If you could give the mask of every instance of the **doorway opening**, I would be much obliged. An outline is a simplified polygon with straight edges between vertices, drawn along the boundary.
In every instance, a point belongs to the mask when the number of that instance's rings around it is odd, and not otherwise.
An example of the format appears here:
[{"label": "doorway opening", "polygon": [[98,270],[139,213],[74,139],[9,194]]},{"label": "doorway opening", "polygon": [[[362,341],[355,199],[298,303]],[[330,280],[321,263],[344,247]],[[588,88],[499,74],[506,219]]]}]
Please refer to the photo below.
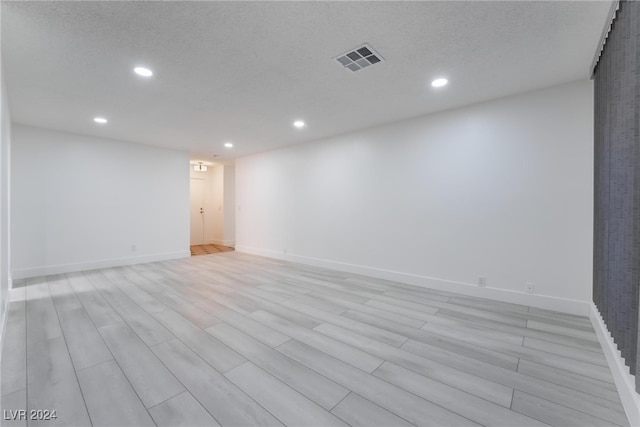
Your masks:
[{"label": "doorway opening", "polygon": [[192,161],[190,172],[190,239],[191,255],[200,255],[234,251],[235,243],[235,169],[233,165],[218,165],[211,163],[204,167],[201,161]]}]

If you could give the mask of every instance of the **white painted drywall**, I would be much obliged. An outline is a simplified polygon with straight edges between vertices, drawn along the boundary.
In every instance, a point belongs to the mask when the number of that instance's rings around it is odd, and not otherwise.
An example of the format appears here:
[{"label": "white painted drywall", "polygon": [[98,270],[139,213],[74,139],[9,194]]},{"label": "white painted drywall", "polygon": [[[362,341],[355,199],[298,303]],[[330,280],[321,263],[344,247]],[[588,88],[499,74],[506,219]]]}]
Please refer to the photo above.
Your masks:
[{"label": "white painted drywall", "polygon": [[211,243],[220,244],[224,244],[224,165],[219,165],[212,168],[212,186],[213,208],[213,220],[215,225]]},{"label": "white painted drywall", "polygon": [[188,153],[184,152],[54,131],[14,124],[12,131],[12,159],[11,225],[12,273],[15,278],[123,264],[189,256],[189,174],[185,166],[189,161]]},{"label": "white painted drywall", "polygon": [[[241,158],[236,161],[237,250],[318,264],[444,288],[458,289],[464,283],[477,294],[499,298],[496,290],[522,296],[527,280],[535,284],[535,294],[578,301],[586,315],[591,294],[592,272],[593,90],[591,81],[580,81],[301,145]],[[477,276],[487,276],[486,294],[476,288]],[[436,96],[425,90],[425,97]]]},{"label": "white painted drywall", "polygon": [[[0,114],[1,118],[0,125],[0,343],[3,342],[5,319],[9,301],[10,275],[10,255],[9,246],[10,232],[9,228],[10,218],[10,157],[11,135],[11,125],[7,91],[0,65],[1,102],[0,105]],[[0,353],[3,347],[0,344]]]},{"label": "white painted drywall", "polygon": [[230,165],[224,165],[224,202],[223,206],[224,216],[224,245],[231,246],[235,246],[235,167]]}]

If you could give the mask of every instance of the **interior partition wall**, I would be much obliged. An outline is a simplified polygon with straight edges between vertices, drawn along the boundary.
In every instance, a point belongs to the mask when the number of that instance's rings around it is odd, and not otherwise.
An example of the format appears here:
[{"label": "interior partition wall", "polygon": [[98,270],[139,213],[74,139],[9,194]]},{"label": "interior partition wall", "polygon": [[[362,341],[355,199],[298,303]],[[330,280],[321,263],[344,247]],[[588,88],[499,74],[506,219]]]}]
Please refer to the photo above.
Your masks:
[{"label": "interior partition wall", "polygon": [[619,6],[594,73],[595,82],[594,189],[594,269],[593,296],[595,304],[603,318],[631,373],[636,376],[636,390],[640,390],[640,375],[636,375],[638,371],[638,314],[640,271],[640,29],[640,3],[632,1],[622,1]]}]

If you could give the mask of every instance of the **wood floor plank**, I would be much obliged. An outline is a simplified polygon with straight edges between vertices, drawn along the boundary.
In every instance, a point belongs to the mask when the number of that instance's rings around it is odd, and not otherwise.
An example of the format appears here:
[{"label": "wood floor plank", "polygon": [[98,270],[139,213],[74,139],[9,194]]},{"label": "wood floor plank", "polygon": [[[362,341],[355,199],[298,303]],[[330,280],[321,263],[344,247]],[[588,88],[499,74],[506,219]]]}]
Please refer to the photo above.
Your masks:
[{"label": "wood floor plank", "polygon": [[466,305],[458,305],[448,302],[446,303],[432,304],[439,307],[438,314],[445,314],[450,317],[463,320],[476,321],[477,318],[488,322],[484,324],[493,325],[497,323],[499,325],[504,324],[513,326],[526,327],[528,318],[527,313],[523,312],[517,312],[489,311],[474,307],[470,307]]},{"label": "wood floor plank", "polygon": [[325,323],[314,329],[344,343],[348,343],[361,350],[374,355],[381,359],[393,362],[441,383],[464,390],[473,395],[484,398],[498,405],[508,408],[511,403],[512,389],[503,385],[459,370],[433,360],[421,357],[415,354],[360,335],[336,326]]},{"label": "wood floor plank", "polygon": [[255,320],[240,314],[229,308],[210,300],[207,300],[196,305],[237,329],[251,336],[261,342],[271,347],[275,347],[289,340],[290,337],[264,325]]},{"label": "wood floor plank", "polygon": [[78,378],[93,426],[129,426],[133,427],[140,426],[151,426],[155,425],[144,406],[129,383],[127,379],[115,361],[111,360],[102,364],[91,367],[78,372]]},{"label": "wood floor plank", "polygon": [[549,324],[575,328],[579,330],[590,331],[594,331],[594,328],[589,318],[585,317],[585,318],[574,319],[560,318],[553,316],[549,316],[534,312],[529,312],[522,316],[529,320],[533,320]]},{"label": "wood floor plank", "polygon": [[[224,289],[231,287],[233,291],[238,293],[251,299],[257,298],[261,301],[266,301],[277,304],[287,299],[287,297],[281,296],[247,284],[250,280],[245,275],[235,274],[230,276],[234,279],[229,282],[217,284],[220,286],[226,288]],[[216,273],[206,274],[213,279],[216,277]]]},{"label": "wood floor plank", "polygon": [[371,297],[367,296],[363,296],[337,289],[331,285],[331,283],[323,280],[319,280],[307,277],[299,277],[298,281],[302,281],[314,285],[316,285],[312,292],[313,294],[342,300],[360,304],[365,302]]},{"label": "wood floor plank", "polygon": [[[21,289],[11,289],[9,299],[10,297],[10,302],[7,313],[7,324],[18,321],[24,322],[26,318],[26,304],[24,294],[25,289],[23,288]],[[18,291],[22,291],[21,293],[20,300],[14,300],[13,297],[17,295]]]},{"label": "wood floor plank", "polygon": [[528,416],[539,420],[550,425],[564,426],[569,427],[585,427],[589,426],[598,427],[615,427],[619,425],[589,415],[557,404],[547,400],[518,391],[515,391],[514,396],[513,411],[524,414]]},{"label": "wood floor plank", "polygon": [[96,326],[100,327],[122,322],[122,319],[95,288],[83,273],[67,273],[66,276],[71,286],[78,298]]},{"label": "wood floor plank", "polygon": [[417,302],[415,296],[409,297],[412,299],[394,298],[392,293],[386,292],[381,295],[376,295],[372,297],[372,302],[382,303],[385,308],[389,304],[398,307],[403,307],[411,311],[432,314],[437,313],[440,309],[448,307],[448,303],[444,302],[422,297],[421,302]]},{"label": "wood floor plank", "polygon": [[577,374],[529,361],[525,360],[520,360],[518,367],[518,372],[553,383],[609,400],[613,402],[620,403],[620,398],[616,389],[615,384],[600,381]]},{"label": "wood floor plank", "polygon": [[[116,272],[116,274],[111,274],[116,270],[112,269],[100,270],[111,282],[114,286],[118,288],[124,293],[141,308],[146,312],[150,314],[165,310],[165,306],[155,298],[155,293],[161,291],[154,284],[150,283],[143,288],[138,284],[142,281],[135,282],[123,276]],[[153,289],[154,293],[149,293],[147,289]]]},{"label": "wood floor plank", "polygon": [[303,312],[320,320],[317,325],[312,326],[312,328],[322,323],[322,321],[340,326],[352,331],[388,344],[398,347],[402,345],[407,339],[407,337],[373,326],[337,315],[333,313],[325,311],[316,307],[293,300],[289,300],[280,304],[302,312]]},{"label": "wood floor plank", "polygon": [[417,328],[421,327],[426,321],[394,312],[378,308],[364,304],[359,304],[348,301],[344,301],[334,298],[317,295],[313,292],[303,298],[297,297],[295,299],[311,305],[317,305],[318,307],[326,310],[326,308],[322,307],[322,302],[326,301],[342,308],[337,314],[342,314],[349,310],[356,311],[374,316],[394,322]]},{"label": "wood floor plank", "polygon": [[448,302],[452,304],[462,305],[492,311],[503,311],[509,313],[528,313],[529,311],[527,306],[523,305],[504,302],[480,298],[461,296],[463,295],[455,295],[450,298]]},{"label": "wood floor plank", "polygon": [[394,313],[400,313],[426,322],[439,328],[443,327],[455,331],[459,331],[463,333],[470,333],[476,335],[481,335],[496,340],[504,341],[511,344],[518,345],[522,345],[523,336],[511,333],[501,331],[496,328],[489,328],[477,323],[470,323],[452,318],[443,317],[436,314],[431,314],[419,311],[409,309],[377,300],[370,300],[365,304],[374,307]]},{"label": "wood floor plank", "polygon": [[235,311],[245,315],[251,314],[261,308],[248,298],[235,294],[235,295],[225,289],[214,284],[209,284],[205,287],[197,287],[205,297],[223,305]]},{"label": "wood floor plank", "polygon": [[26,289],[26,331],[27,345],[40,341],[61,337],[62,333],[59,323],[55,307],[51,298],[50,292],[45,278],[38,278],[36,279],[28,279]]},{"label": "wood floor plank", "polygon": [[318,332],[304,328],[286,320],[263,311],[257,311],[251,315],[252,318],[277,330],[297,340],[320,350],[366,372],[372,373],[382,362],[382,359],[343,343]]},{"label": "wood floor plank", "polygon": [[70,310],[81,308],[82,306],[80,302],[64,274],[47,276],[47,281],[52,299],[58,313]]},{"label": "wood floor plank", "polygon": [[593,330],[588,318],[581,317],[577,317],[569,319],[563,318],[555,318],[535,312],[528,311],[526,306],[511,304],[471,297],[466,297],[455,295],[447,301],[441,302],[434,302],[431,297],[424,298],[420,293],[387,292],[384,296],[390,296],[397,299],[411,303],[420,303],[440,308],[439,314],[445,313],[451,316],[455,316],[459,318],[473,316],[473,319],[480,318],[518,326],[526,326],[526,322],[531,319],[549,323],[554,323],[567,326],[578,326],[582,329]]},{"label": "wood floor plank", "polygon": [[520,346],[470,333],[443,327],[439,325],[435,325],[427,323],[420,329],[440,335],[492,350],[502,354],[524,359],[563,369],[603,381],[611,381],[611,375],[608,368],[549,353],[526,347]]},{"label": "wood floor plank", "polygon": [[529,312],[537,314],[545,317],[546,318],[553,318],[557,319],[573,321],[587,323],[591,323],[589,318],[585,316],[581,316],[573,314],[565,313],[533,307],[529,307]]},{"label": "wood floor plank", "polygon": [[459,339],[459,337],[453,338],[445,336],[432,332],[403,325],[374,316],[356,311],[349,310],[343,314],[343,316],[398,333],[406,336],[411,339],[456,353],[483,361],[515,371],[517,367],[518,358],[510,355],[506,355],[494,350],[482,348]]},{"label": "wood floor plank", "polygon": [[344,313],[348,309],[344,306],[339,304],[333,303],[322,297],[314,294],[311,290],[309,294],[295,295],[291,297],[294,300],[311,305],[315,306],[323,310],[331,312],[335,314],[340,314]]},{"label": "wood floor plank", "polygon": [[[394,289],[396,290],[403,289],[393,282],[386,281],[381,279],[377,279],[359,275],[351,274],[342,281],[347,285],[352,284],[363,286],[368,288],[377,290],[383,293]],[[449,296],[438,296],[444,301],[448,300]]]},{"label": "wood floor plank", "polygon": [[288,320],[292,322],[310,329],[318,325],[322,322],[306,313],[294,310],[282,304],[277,304],[267,301],[262,301],[252,295],[248,297],[262,310],[266,311],[280,317]]},{"label": "wood floor plank", "polygon": [[155,297],[158,292],[170,292],[175,290],[172,285],[174,276],[169,274],[161,267],[162,263],[154,263],[152,264],[145,264],[132,266],[118,267],[114,269],[123,277],[128,281],[133,283],[142,290]]},{"label": "wood floor plank", "polygon": [[277,419],[245,394],[230,381],[197,356],[178,340],[173,340],[153,347],[153,351],[187,388],[191,393],[222,426],[278,426],[282,425]]},{"label": "wood floor plank", "polygon": [[24,311],[20,317],[14,317],[14,320],[6,325],[3,349],[2,361],[0,373],[0,396],[4,397],[6,395],[14,393],[20,390],[25,390],[27,386],[27,371],[26,356],[27,352],[26,333],[26,321]]},{"label": "wood floor plank", "polygon": [[148,410],[158,427],[215,427],[220,425],[189,392],[185,392],[153,407]]},{"label": "wood floor plank", "polygon": [[104,298],[119,315],[136,333],[148,346],[150,346],[173,339],[173,335],[147,312],[146,312],[123,292],[112,284],[112,283],[98,271],[87,276],[96,287],[100,287],[99,291]]},{"label": "wood floor plank", "polygon": [[281,286],[277,283],[263,283],[258,288],[268,291],[272,293],[281,295],[285,297],[290,298],[297,295],[305,294],[311,291],[303,288],[299,288],[288,286],[290,287],[285,286]]},{"label": "wood floor plank", "polygon": [[285,425],[306,426],[347,426],[343,421],[285,384],[250,362],[248,362],[227,372],[225,376],[278,419]]},{"label": "wood floor plank", "polygon": [[167,307],[170,308],[183,317],[199,327],[205,329],[220,323],[220,320],[176,295],[166,291],[155,294],[155,297]]},{"label": "wood floor plank", "polygon": [[498,315],[478,309],[472,309],[465,306],[462,306],[454,310],[447,308],[441,308],[438,312],[438,316],[444,317],[451,320],[455,320],[472,323],[484,326],[490,329],[500,330],[505,332],[509,332],[513,334],[522,335],[522,331],[526,326],[527,320],[515,316],[511,317],[502,316]]},{"label": "wood floor plank", "polygon": [[414,425],[362,397],[352,392],[335,407],[331,412],[341,418],[351,426],[356,427],[410,427]]},{"label": "wood floor plank", "polygon": [[[537,322],[546,325],[549,330],[535,329],[500,322],[470,314],[461,312],[456,312],[441,309],[436,316],[452,320],[456,319],[464,322],[460,325],[473,325],[477,328],[478,327],[528,338],[547,341],[560,344],[573,346],[582,351],[600,351],[598,344],[591,340],[586,340],[578,336],[568,335],[561,333],[565,326],[544,322]],[[592,333],[593,329],[589,332],[585,329],[576,329],[576,332],[580,334]],[[560,328],[554,330],[553,328]]]},{"label": "wood floor plank", "polygon": [[119,365],[146,407],[149,408],[184,391],[184,388],[156,357],[130,327],[123,323],[99,327],[99,331]]},{"label": "wood floor plank", "polygon": [[467,426],[479,426],[479,424],[458,415],[389,383],[367,373],[296,340],[292,340],[276,348],[277,350],[360,395],[387,410],[406,419],[417,426],[439,426],[448,425],[460,427]]},{"label": "wood floor plank", "polygon": [[104,424],[169,425],[328,425],[506,425],[629,425],[590,318],[489,300],[349,273],[235,252],[217,254],[14,281],[8,313],[0,382],[1,401],[15,405],[57,406],[66,412],[61,422]]},{"label": "wood floor plank", "polygon": [[26,427],[27,425],[26,412],[23,418],[20,412],[21,411],[27,411],[26,396],[26,388],[23,389],[19,390],[2,396],[0,400],[0,410],[3,414],[2,427]]},{"label": "wood floor plank", "polygon": [[263,344],[247,335],[226,324],[219,324],[207,330],[213,335],[237,351],[253,363],[299,392],[325,409],[330,410],[348,394],[349,390],[322,376],[268,346]]},{"label": "wood floor plank", "polygon": [[72,361],[76,370],[84,369],[113,359],[112,355],[84,308],[60,312],[59,315],[61,325]]},{"label": "wood floor plank", "polygon": [[537,339],[525,337],[523,344],[524,347],[532,348],[538,350],[568,358],[609,368],[603,352],[598,353],[598,352],[587,351],[574,347]]},{"label": "wood floor plank", "polygon": [[565,326],[555,325],[543,322],[532,320],[527,321],[527,328],[568,336],[590,341],[597,343],[598,339],[594,331],[579,330]]},{"label": "wood floor plank", "polygon": [[[518,390],[553,401],[564,406],[616,423],[621,423],[626,417],[620,404],[576,390],[532,377],[496,366],[486,365],[482,370],[460,364],[456,368],[466,371],[470,371],[476,375]],[[416,341],[408,341],[402,347],[417,354],[423,354],[423,345]]]},{"label": "wood floor plank", "polygon": [[201,358],[213,367],[220,372],[225,372],[246,362],[245,358],[231,348],[171,310],[167,310],[155,314],[155,317],[171,332]]},{"label": "wood floor plank", "polygon": [[[27,410],[56,410],[57,418],[54,423],[62,425],[89,425],[90,421],[84,401],[64,339],[62,336],[56,338],[40,340],[27,345]],[[45,419],[40,421],[29,421],[29,425],[42,425],[51,423]]]},{"label": "wood floor plank", "polygon": [[357,275],[353,275],[344,280],[348,283],[356,283],[374,287],[377,289],[383,290],[384,295],[389,292],[403,292],[426,298],[433,300],[448,301],[453,296],[458,295],[452,293],[424,287],[395,282],[387,280]]},{"label": "wood floor plank", "polygon": [[432,380],[389,362],[385,363],[375,371],[374,375],[415,394],[425,399],[468,418],[485,426],[521,427],[530,426],[545,427],[546,425],[534,419],[509,410],[509,407],[500,406],[457,389]]}]

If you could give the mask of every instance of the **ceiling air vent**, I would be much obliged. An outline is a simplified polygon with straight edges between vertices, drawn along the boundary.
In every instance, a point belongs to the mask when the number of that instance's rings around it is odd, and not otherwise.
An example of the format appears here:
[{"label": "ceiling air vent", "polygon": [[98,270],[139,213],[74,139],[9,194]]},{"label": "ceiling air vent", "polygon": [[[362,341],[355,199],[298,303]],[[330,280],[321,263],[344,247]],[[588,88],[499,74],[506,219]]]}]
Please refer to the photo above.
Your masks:
[{"label": "ceiling air vent", "polygon": [[354,72],[378,63],[382,61],[383,59],[372,47],[367,44],[363,44],[363,45],[347,52],[334,58],[337,62],[345,68]]}]

